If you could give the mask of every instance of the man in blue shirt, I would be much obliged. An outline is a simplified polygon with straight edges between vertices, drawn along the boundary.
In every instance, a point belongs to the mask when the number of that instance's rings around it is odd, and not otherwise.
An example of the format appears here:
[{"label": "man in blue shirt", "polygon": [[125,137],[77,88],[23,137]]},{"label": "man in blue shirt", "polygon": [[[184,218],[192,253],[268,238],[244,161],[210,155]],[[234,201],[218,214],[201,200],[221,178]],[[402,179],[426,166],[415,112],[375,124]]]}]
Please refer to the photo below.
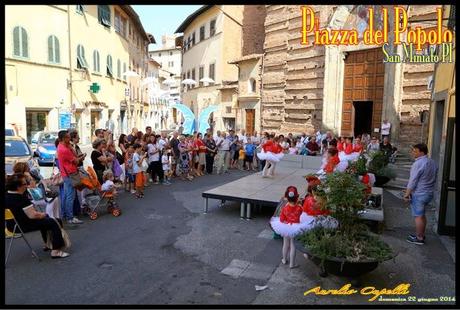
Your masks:
[{"label": "man in blue shirt", "polygon": [[256,171],[256,170],[252,165],[254,157],[254,154],[256,147],[252,142],[250,138],[247,139],[247,143],[245,146],[245,166],[247,162],[248,164],[246,171],[247,170],[252,170]]},{"label": "man in blue shirt", "polygon": [[413,145],[412,153],[415,159],[410,171],[410,177],[404,197],[404,201],[410,201],[413,216],[415,219],[416,233],[415,235],[411,234],[408,236],[407,241],[418,245],[423,245],[425,242],[425,233],[426,225],[425,208],[430,203],[433,198],[433,193],[435,189],[438,169],[436,163],[431,159],[427,157],[428,149],[424,143]]}]

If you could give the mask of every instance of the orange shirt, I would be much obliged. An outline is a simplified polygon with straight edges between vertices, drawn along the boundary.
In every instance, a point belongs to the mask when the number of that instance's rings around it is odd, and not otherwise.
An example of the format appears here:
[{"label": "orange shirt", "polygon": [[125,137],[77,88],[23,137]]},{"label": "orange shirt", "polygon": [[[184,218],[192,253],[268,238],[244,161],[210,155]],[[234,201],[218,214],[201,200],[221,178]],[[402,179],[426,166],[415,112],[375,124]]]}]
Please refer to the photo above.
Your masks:
[{"label": "orange shirt", "polygon": [[302,208],[298,205],[291,206],[288,202],[282,209],[280,215],[280,222],[288,224],[296,223],[300,223],[300,217],[302,212]]}]

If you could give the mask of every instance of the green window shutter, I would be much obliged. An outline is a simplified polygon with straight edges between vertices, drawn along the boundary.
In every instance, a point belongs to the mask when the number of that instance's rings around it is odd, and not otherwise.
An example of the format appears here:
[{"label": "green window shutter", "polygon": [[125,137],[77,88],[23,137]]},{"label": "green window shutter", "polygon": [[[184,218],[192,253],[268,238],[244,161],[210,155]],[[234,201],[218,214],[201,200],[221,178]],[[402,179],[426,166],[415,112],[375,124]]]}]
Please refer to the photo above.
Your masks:
[{"label": "green window shutter", "polygon": [[53,36],[49,36],[48,39],[48,61],[50,62],[54,62],[53,51]]},{"label": "green window shutter", "polygon": [[[127,72],[126,71],[126,63],[124,63],[123,66],[123,73]],[[123,80],[126,80],[126,75],[123,75]]]},{"label": "green window shutter", "polygon": [[14,43],[13,51],[13,55],[17,56],[21,56],[20,51],[20,27],[15,27],[13,31],[13,45]]},{"label": "green window shutter", "polygon": [[108,55],[107,58],[107,75],[113,76],[112,65],[112,59],[110,55]]},{"label": "green window shutter", "polygon": [[23,28],[21,29],[22,33],[22,56],[24,57],[28,57],[28,38],[26,30]]},{"label": "green window shutter", "polygon": [[117,65],[117,77],[120,78],[121,76],[121,62],[118,58]]},{"label": "green window shutter", "polygon": [[55,61],[56,63],[60,63],[60,49],[59,42],[58,38],[54,36],[54,43],[55,57]]},{"label": "green window shutter", "polygon": [[95,49],[93,52],[93,71],[96,72],[97,72],[97,58],[96,60],[97,53],[96,55],[97,51]]}]

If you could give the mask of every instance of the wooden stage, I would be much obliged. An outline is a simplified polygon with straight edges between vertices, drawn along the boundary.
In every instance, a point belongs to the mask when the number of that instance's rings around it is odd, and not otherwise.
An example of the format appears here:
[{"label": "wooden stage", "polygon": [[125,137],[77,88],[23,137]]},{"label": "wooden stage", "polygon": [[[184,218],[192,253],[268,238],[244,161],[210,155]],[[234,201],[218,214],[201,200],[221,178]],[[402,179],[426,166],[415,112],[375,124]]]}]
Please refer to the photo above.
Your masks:
[{"label": "wooden stage", "polygon": [[[237,180],[217,187],[201,193],[204,200],[204,213],[208,213],[208,199],[214,199],[219,200],[223,203],[226,201],[233,201],[241,203],[240,218],[251,219],[251,208],[254,206],[265,206],[276,207],[283,196],[287,187],[291,185],[296,186],[299,192],[300,197],[305,197],[307,189],[307,183],[304,176],[311,173],[315,173],[320,169],[321,163],[321,156],[312,157],[310,156],[290,155],[286,154],[276,167],[274,178],[262,178],[262,172],[255,173]],[[364,219],[381,222],[383,221],[383,207],[382,210],[367,209],[360,215]],[[373,193],[382,194],[382,188],[373,188]]]}]

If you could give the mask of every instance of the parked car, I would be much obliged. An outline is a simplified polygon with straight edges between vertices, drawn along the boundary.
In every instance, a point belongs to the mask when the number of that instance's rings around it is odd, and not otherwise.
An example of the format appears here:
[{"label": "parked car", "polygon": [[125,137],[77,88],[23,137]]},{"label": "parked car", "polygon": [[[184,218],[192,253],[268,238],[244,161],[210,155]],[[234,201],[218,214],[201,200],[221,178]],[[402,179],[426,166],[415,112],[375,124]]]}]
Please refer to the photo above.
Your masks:
[{"label": "parked car", "polygon": [[52,164],[55,158],[56,154],[56,150],[55,141],[58,136],[58,132],[40,132],[37,139],[37,143],[36,152],[38,156],[37,160],[39,165]]},{"label": "parked car", "polygon": [[16,136],[16,133],[14,129],[12,128],[5,128],[5,136]]},{"label": "parked car", "polygon": [[38,164],[34,157],[35,157],[39,154],[33,154],[32,150],[26,140],[20,137],[16,136],[5,136],[5,171],[9,176],[13,171],[13,167],[16,162],[27,162],[32,170],[39,170]]}]

